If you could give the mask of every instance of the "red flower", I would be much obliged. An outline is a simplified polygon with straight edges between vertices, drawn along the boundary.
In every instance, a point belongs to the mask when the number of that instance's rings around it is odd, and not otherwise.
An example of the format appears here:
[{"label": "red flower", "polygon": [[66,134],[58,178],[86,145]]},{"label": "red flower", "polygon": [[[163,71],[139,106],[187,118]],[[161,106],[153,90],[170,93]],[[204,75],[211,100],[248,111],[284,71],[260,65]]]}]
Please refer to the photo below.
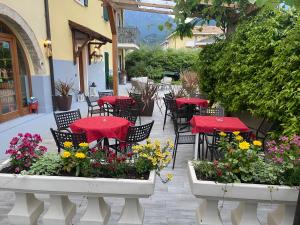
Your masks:
[{"label": "red flower", "polygon": [[222,176],[222,171],[221,170],[217,170],[217,176],[220,176],[218,177]]},{"label": "red flower", "polygon": [[131,153],[130,151],[128,154],[127,152],[127,157],[132,157],[133,155],[132,151]]}]

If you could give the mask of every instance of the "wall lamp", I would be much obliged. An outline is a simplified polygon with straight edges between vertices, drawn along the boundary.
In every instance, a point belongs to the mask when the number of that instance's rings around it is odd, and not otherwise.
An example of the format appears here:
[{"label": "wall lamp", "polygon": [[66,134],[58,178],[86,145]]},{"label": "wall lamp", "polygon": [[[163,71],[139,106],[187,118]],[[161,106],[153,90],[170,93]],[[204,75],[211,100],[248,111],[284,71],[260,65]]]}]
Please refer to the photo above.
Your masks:
[{"label": "wall lamp", "polygon": [[51,57],[52,55],[52,44],[51,40],[47,39],[44,41],[44,46],[47,57]]}]

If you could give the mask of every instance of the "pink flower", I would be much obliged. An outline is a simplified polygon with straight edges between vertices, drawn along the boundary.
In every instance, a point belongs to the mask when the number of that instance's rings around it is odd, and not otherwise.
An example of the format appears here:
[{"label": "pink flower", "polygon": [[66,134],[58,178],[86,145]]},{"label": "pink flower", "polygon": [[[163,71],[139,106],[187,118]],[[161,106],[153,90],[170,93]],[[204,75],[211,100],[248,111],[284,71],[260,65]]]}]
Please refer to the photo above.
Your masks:
[{"label": "pink flower", "polygon": [[20,172],[20,168],[18,167],[15,168],[15,173],[19,173]]}]

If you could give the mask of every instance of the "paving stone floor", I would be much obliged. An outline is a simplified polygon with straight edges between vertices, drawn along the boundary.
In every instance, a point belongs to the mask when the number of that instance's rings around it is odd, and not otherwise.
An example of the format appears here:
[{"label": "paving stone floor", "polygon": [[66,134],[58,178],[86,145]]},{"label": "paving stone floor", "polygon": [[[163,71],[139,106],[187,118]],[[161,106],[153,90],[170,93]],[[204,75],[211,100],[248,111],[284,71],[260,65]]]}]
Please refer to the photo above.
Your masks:
[{"label": "paving stone floor", "polygon": [[[167,184],[162,184],[158,178],[156,182],[155,193],[148,199],[142,199],[141,202],[145,210],[145,214],[144,225],[196,225],[195,212],[198,200],[191,194],[187,176],[187,161],[193,158],[193,145],[179,146],[178,151],[175,169],[173,171],[170,166],[166,169],[165,173],[170,172],[174,174],[174,180]],[[55,146],[54,141],[51,136],[49,129],[51,127],[55,127],[55,123],[52,114],[41,114],[37,115],[31,115],[9,122],[0,125],[0,139],[1,143],[0,152],[0,158],[4,159],[4,152],[11,137],[19,132],[36,132],[41,134],[44,139],[44,143],[50,150],[55,151]],[[168,120],[165,130],[162,130],[163,120],[163,116],[157,106],[152,118],[142,117],[142,124],[153,119],[155,121],[151,136],[152,139],[160,139],[162,142],[169,138],[174,138],[174,134],[173,127],[170,120]],[[0,192],[0,225],[8,225],[7,214],[13,206],[14,198],[14,194],[10,192]],[[106,198],[107,202],[111,205],[112,213],[108,225],[116,225],[121,212],[122,207],[124,203],[124,199],[112,198]],[[79,225],[79,219],[82,216],[86,206],[86,199],[81,196],[71,196],[71,200],[77,204],[77,213],[73,221],[73,225]],[[235,202],[224,202],[221,208],[222,202],[220,202],[221,216],[225,225],[231,225],[230,218],[230,210],[234,208],[238,204]],[[258,216],[262,224],[266,225],[266,212],[270,211],[273,207],[266,204],[260,204],[258,210]],[[82,115],[86,115],[87,108],[84,102],[79,104],[73,104],[73,108],[80,108]],[[37,195],[38,198],[45,200],[45,205],[46,211],[48,207],[49,203],[47,195]],[[119,92],[124,94],[127,93],[124,85]]]}]

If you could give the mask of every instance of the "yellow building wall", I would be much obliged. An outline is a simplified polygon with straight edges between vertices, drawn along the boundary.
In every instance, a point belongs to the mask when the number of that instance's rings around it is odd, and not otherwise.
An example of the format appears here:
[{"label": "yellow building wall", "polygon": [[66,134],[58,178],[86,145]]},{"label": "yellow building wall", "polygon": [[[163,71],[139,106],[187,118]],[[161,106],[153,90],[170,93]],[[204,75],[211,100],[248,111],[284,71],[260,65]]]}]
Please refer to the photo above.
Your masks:
[{"label": "yellow building wall", "polygon": [[182,39],[178,36],[172,36],[167,40],[169,41],[168,48],[177,49],[186,48],[186,42],[190,41],[194,41],[195,38],[194,37],[190,38],[189,37],[185,37]]},{"label": "yellow building wall", "polygon": [[[45,74],[50,74],[49,70],[48,61],[44,51],[44,47],[43,45],[46,38],[45,16],[44,9],[44,1],[40,0],[0,0],[0,3],[4,4],[12,9],[18,13],[26,22],[32,30],[33,31],[38,42],[41,50],[44,55],[44,62],[42,63],[45,63],[44,70],[45,68]],[[33,71],[32,63],[29,63],[29,68],[30,66],[31,75],[34,75]],[[28,56],[28,52],[26,48],[24,48],[26,56],[27,55]],[[17,39],[21,40],[23,38],[21,37]],[[27,59],[30,59],[30,57],[27,57]],[[16,32],[12,29],[15,34]],[[19,36],[16,33],[17,37]],[[5,19],[3,22],[5,23]]]},{"label": "yellow building wall", "polygon": [[[98,0],[89,0],[87,7],[82,5],[75,0],[49,0],[49,6],[51,26],[52,45],[53,51],[53,55],[54,59],[59,60],[73,60],[72,33],[69,26],[68,22],[69,20],[73,21],[105,36],[112,39],[111,32],[109,21],[105,21],[103,18],[103,11],[102,2]],[[110,68],[112,68],[112,45],[109,43],[101,47],[103,52],[108,52],[110,56]]]}]

